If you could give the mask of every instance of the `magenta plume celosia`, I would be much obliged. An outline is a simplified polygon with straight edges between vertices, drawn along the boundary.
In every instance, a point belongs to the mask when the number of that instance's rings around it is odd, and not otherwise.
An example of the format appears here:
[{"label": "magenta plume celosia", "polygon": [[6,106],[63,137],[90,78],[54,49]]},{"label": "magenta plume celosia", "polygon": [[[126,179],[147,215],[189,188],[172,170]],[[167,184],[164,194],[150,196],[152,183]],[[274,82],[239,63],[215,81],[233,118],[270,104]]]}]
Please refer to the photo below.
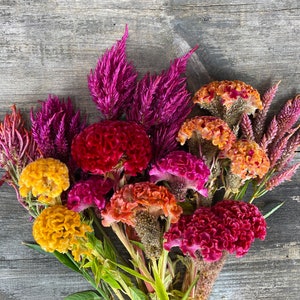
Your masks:
[{"label": "magenta plume celosia", "polygon": [[220,259],[225,251],[232,254],[235,252],[237,256],[242,256],[246,254],[255,238],[264,239],[266,235],[266,223],[264,218],[256,206],[244,202],[229,200],[224,200],[211,207],[200,207],[191,215],[181,216],[180,220],[176,223],[171,225],[170,230],[164,234],[165,240],[164,247],[168,250],[177,246],[181,249],[184,254],[188,254],[193,257],[198,255],[202,256],[205,261],[216,261]]},{"label": "magenta plume celosia", "polygon": [[92,71],[88,77],[88,86],[93,100],[96,104],[99,111],[101,112],[105,119],[118,119],[131,102],[136,85],[137,72],[135,70],[132,64],[127,61],[126,52],[126,42],[128,35],[128,28],[126,27],[125,32],[121,40],[120,40],[100,58],[94,71]]}]

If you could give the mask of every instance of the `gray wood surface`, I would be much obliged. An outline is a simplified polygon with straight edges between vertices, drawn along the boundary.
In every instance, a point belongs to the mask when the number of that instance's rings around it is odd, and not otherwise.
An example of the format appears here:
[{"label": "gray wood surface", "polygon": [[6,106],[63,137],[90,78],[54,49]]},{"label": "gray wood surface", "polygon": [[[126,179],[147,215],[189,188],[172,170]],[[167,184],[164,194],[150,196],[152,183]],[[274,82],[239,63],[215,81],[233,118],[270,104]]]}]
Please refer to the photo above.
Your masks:
[{"label": "gray wood surface", "polygon": [[[277,81],[282,80],[273,111],[286,100],[299,92],[300,74],[300,19],[299,0],[278,1],[274,0],[249,1],[245,0],[145,0],[141,1],[127,0],[84,0],[80,1],[60,0],[0,0],[0,114],[1,120],[13,102],[27,113],[38,99],[45,99],[49,93],[65,97],[70,96],[79,108],[90,114],[90,121],[97,119],[97,113],[88,92],[86,76],[94,66],[99,55],[122,36],[125,24],[129,24],[128,55],[135,64],[141,75],[148,71],[159,71],[168,66],[170,60],[182,54],[198,43],[199,48],[190,61],[187,72],[191,92],[212,79],[239,79],[247,82],[262,92]],[[300,299],[300,195],[299,191],[300,177],[299,171],[291,182],[287,182],[264,198],[270,200],[286,200],[285,206],[268,219],[268,236],[264,242],[257,242],[243,259],[229,258],[216,284],[211,299],[243,300],[262,299]],[[13,191],[4,185],[0,191],[0,300],[59,300],[70,293],[90,288],[85,281],[49,257],[38,254],[22,245],[22,241],[32,240],[30,223],[27,214],[18,204]]]}]

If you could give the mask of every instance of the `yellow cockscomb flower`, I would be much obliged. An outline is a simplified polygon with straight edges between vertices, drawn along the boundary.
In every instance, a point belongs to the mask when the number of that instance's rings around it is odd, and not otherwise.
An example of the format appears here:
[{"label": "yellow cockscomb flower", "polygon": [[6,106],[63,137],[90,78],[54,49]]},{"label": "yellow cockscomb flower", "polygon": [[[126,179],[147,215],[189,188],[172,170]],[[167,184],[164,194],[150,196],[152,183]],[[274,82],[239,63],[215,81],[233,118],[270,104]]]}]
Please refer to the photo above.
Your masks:
[{"label": "yellow cockscomb flower", "polygon": [[33,162],[32,162],[25,167],[22,172],[19,179],[19,189],[21,197],[25,197],[31,192],[33,196],[38,198],[38,201],[44,204],[51,205],[58,204],[59,202],[58,198],[61,194],[61,193],[69,188],[69,178],[68,169],[66,165],[60,161],[56,159],[50,158],[40,158]]},{"label": "yellow cockscomb flower", "polygon": [[192,138],[193,132],[197,132],[201,138],[211,141],[213,145],[217,147],[222,150],[230,148],[232,143],[236,141],[236,137],[228,125],[223,120],[216,117],[210,116],[197,116],[183,123],[178,133],[178,137],[177,139],[182,146],[186,141],[186,140]]},{"label": "yellow cockscomb flower", "polygon": [[54,205],[43,210],[41,214],[35,219],[33,226],[33,236],[36,241],[42,248],[44,251],[51,252],[57,251],[64,254],[70,250],[76,261],[79,261],[81,255],[90,255],[90,250],[85,245],[87,242],[86,232],[92,232],[93,230],[89,225],[85,224],[81,221],[81,217],[79,213],[72,211],[61,205]]},{"label": "yellow cockscomb flower", "polygon": [[240,140],[232,145],[231,149],[227,151],[224,155],[231,160],[231,172],[236,175],[240,176],[241,178],[246,180],[252,178],[256,178],[257,176],[261,178],[268,172],[270,166],[270,162],[268,157],[264,150],[259,146],[256,142],[247,140]]}]

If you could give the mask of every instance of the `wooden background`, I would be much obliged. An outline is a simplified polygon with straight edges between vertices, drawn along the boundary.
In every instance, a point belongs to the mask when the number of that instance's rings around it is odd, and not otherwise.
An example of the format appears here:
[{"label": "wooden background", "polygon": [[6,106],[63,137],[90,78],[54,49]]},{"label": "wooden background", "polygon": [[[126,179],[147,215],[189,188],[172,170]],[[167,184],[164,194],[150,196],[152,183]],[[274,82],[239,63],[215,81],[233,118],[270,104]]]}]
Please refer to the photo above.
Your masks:
[{"label": "wooden background", "polygon": [[[148,71],[159,71],[168,66],[170,60],[184,53],[196,44],[200,47],[190,61],[187,72],[191,92],[212,79],[237,79],[245,81],[263,92],[272,84],[282,80],[273,110],[300,91],[299,85],[300,81],[300,19],[299,0],[280,1],[274,0],[249,1],[245,0],[140,0],[60,0],[0,0],[0,114],[1,120],[13,102],[27,114],[39,99],[44,100],[49,93],[64,97],[70,96],[79,108],[90,114],[90,122],[98,116],[88,91],[86,77],[99,55],[121,37],[126,23],[129,25],[128,56],[135,64],[141,75]],[[248,255],[241,259],[230,258],[216,284],[211,299],[245,300],[260,299],[300,299],[300,195],[299,191],[300,177],[299,171],[291,182],[287,182],[263,198],[276,201],[286,200],[284,207],[268,219],[268,235],[266,241],[255,243]],[[23,246],[20,242],[32,240],[31,225],[27,214],[19,205],[12,190],[5,185],[0,189],[0,300],[54,300],[61,299],[70,293],[89,288],[85,281],[51,258],[37,253]]]}]

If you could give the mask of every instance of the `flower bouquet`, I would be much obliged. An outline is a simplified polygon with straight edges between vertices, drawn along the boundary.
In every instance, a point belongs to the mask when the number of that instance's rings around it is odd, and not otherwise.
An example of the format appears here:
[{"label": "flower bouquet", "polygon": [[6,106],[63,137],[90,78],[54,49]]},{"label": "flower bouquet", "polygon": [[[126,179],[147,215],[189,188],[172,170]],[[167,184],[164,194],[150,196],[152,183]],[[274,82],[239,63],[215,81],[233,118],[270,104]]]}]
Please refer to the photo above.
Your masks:
[{"label": "flower bouquet", "polygon": [[290,164],[300,141],[299,126],[295,127],[300,114],[300,95],[288,101],[279,113],[268,121],[267,113],[280,83],[275,84],[261,97],[257,90],[241,81],[215,81],[203,86],[191,98],[184,74],[189,57],[196,51],[197,46],[185,55],[171,62],[169,69],[158,74],[147,74],[139,80],[135,68],[126,58],[126,42],[128,31],[126,26],[125,34],[111,49],[106,51],[88,77],[88,88],[99,112],[99,121],[90,125],[69,100],[65,101],[52,94],[30,113],[31,127],[27,128],[19,111],[13,106],[0,125],[0,165],[6,172],[2,179],[15,189],[18,200],[31,216],[35,243],[25,244],[36,250],[53,254],[59,261],[80,274],[91,284],[93,290],[76,293],[64,299],[208,299],[214,283],[228,255],[233,253],[238,257],[245,255],[256,238],[264,239],[266,235],[266,218],[282,205],[282,202],[263,216],[255,204],[255,200],[284,181],[290,179],[300,164]]}]

